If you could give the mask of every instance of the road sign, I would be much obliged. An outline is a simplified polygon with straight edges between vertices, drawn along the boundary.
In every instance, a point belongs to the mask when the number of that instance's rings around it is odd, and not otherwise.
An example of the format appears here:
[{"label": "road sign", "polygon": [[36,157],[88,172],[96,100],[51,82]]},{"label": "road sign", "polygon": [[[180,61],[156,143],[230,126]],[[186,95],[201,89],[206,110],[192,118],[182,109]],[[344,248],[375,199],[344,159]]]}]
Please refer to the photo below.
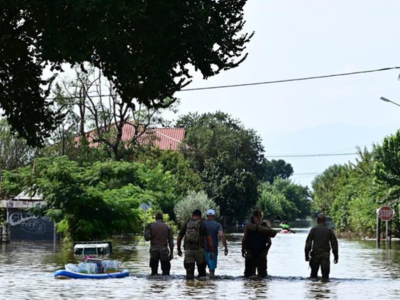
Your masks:
[{"label": "road sign", "polygon": [[388,206],[384,206],[380,208],[378,213],[381,220],[384,221],[389,221],[393,218],[394,214],[394,210],[390,207]]}]

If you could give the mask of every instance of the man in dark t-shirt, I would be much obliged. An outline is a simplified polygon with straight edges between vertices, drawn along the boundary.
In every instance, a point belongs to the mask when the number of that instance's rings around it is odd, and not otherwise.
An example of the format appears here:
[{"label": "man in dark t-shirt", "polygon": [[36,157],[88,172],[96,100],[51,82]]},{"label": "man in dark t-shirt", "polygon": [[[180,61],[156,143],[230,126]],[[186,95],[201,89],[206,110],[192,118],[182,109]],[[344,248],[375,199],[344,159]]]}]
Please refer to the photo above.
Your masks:
[{"label": "man in dark t-shirt", "polygon": [[[206,266],[204,244],[204,239],[206,239],[208,243],[210,251],[214,252],[214,248],[212,239],[206,226],[202,220],[202,215],[200,210],[195,210],[192,215],[192,219],[183,226],[178,235],[177,242],[178,255],[182,257],[181,244],[182,238],[185,238],[184,243],[185,255],[184,262],[184,266],[186,270],[188,279],[194,279],[195,264],[197,264],[198,271],[199,273],[199,277],[203,277],[206,276]],[[214,257],[212,252],[210,257],[211,261]]]}]

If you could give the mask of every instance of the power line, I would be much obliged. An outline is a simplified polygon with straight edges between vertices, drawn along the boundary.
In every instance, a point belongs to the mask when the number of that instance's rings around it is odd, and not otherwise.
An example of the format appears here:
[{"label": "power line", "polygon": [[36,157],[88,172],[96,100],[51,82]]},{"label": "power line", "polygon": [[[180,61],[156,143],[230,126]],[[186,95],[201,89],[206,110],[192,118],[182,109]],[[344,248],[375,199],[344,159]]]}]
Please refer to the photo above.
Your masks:
[{"label": "power line", "polygon": [[261,82],[251,83],[239,84],[219,86],[206,87],[202,88],[197,88],[185,89],[181,90],[182,92],[187,91],[192,91],[205,90],[216,89],[229,88],[242,87],[260,85],[273,84],[290,82],[297,81],[302,81],[320,79],[336,77],[344,76],[348,76],[362,74],[378,72],[400,69],[400,67],[390,67],[386,68],[376,69],[370,70],[341,73],[326,75],[308,77],[288,79]]},{"label": "power line", "polygon": [[[214,86],[198,88],[193,88],[183,89],[176,92],[184,92],[197,91],[218,89],[233,88],[253,86],[262,85],[272,84],[293,82],[298,81],[302,81],[331,78],[334,77],[349,76],[362,74],[380,72],[393,70],[400,69],[400,66],[392,67],[360,71],[350,72],[316,76],[295,78],[270,81],[237,84],[227,85]],[[116,96],[110,94],[108,95],[96,95],[90,96],[94,98]],[[77,99],[81,97],[63,97],[66,99]],[[51,98],[47,98],[50,100],[56,99],[56,97]]]},{"label": "power line", "polygon": [[312,172],[308,173],[295,173],[291,176],[298,176],[311,175],[315,175],[323,173],[321,172]]},{"label": "power line", "polygon": [[295,155],[273,155],[271,156],[267,155],[264,157],[271,158],[276,158],[301,157],[322,157],[339,156],[343,156],[358,155],[358,153],[330,153],[328,154],[313,154]]}]

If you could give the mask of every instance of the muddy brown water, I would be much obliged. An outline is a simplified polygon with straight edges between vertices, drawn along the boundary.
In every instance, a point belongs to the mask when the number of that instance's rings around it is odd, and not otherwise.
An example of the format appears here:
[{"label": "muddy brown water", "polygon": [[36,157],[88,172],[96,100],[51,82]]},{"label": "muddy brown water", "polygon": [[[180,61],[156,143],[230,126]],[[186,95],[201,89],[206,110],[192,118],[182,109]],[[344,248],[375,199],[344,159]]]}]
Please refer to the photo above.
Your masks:
[{"label": "muddy brown water", "polygon": [[[158,277],[150,279],[148,263],[148,244],[141,241],[123,266],[131,272],[131,277],[121,279],[93,280],[56,280],[53,276],[55,270],[62,269],[65,263],[79,261],[70,250],[47,243],[14,242],[10,244],[1,246],[0,259],[0,299],[139,299],[271,299],[400,299],[400,243],[394,242],[391,249],[384,247],[376,250],[374,242],[339,239],[340,260],[338,265],[332,265],[330,282],[312,281],[308,279],[310,270],[304,259],[303,249],[307,231],[303,230],[293,234],[287,235],[279,234],[274,240],[268,259],[269,278],[264,280],[243,279],[244,261],[241,256],[240,243],[241,234],[229,234],[229,255],[223,257],[221,248],[218,262],[217,277],[213,279],[187,281],[184,276],[183,259],[176,255],[172,262],[172,275],[168,278]],[[123,260],[130,251],[132,243],[132,239],[119,239],[114,241],[114,252],[112,258]]]}]

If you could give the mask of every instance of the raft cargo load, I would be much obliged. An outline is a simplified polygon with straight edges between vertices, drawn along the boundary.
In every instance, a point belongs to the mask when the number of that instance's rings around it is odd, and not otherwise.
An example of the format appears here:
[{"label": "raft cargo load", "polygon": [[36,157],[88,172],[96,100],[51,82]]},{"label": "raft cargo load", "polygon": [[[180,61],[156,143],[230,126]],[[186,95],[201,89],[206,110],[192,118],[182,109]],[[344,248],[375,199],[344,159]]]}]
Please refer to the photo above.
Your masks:
[{"label": "raft cargo load", "polygon": [[107,241],[81,241],[79,242],[74,242],[74,255],[83,255],[81,256],[89,255],[106,256],[112,253],[112,246],[111,242]]},{"label": "raft cargo load", "polygon": [[120,265],[118,261],[114,260],[89,259],[88,259],[82,262],[77,265],[73,264],[69,264],[65,265],[65,270],[60,270],[56,271],[54,275],[56,279],[99,279],[118,278],[129,277],[129,270],[120,270]]}]

